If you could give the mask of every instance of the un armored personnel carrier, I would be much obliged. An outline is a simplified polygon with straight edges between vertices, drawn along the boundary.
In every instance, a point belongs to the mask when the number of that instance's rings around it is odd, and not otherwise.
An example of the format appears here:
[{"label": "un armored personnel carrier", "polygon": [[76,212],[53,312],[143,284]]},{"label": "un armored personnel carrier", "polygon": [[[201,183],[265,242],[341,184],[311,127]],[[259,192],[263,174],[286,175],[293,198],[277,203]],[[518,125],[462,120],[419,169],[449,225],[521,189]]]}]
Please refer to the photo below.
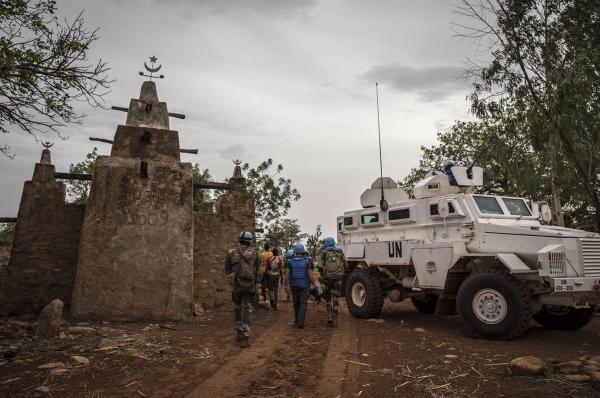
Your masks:
[{"label": "un armored personnel carrier", "polygon": [[[345,282],[346,301],[350,312],[358,318],[378,317],[385,299],[395,302],[410,298],[419,312],[460,316],[468,333],[474,336],[501,339],[514,339],[525,332],[532,317],[543,327],[574,330],[584,326],[592,319],[595,305],[600,304],[600,235],[579,230],[546,225],[551,219],[550,209],[546,203],[539,204],[523,198],[475,194],[475,188],[483,184],[483,170],[477,167],[469,168],[454,166],[448,174],[438,171],[431,172],[414,187],[414,200],[389,177],[379,178],[361,196],[362,209],[348,212],[337,218],[337,237],[339,245],[346,254],[351,270]],[[382,194],[389,206],[380,204]]]}]

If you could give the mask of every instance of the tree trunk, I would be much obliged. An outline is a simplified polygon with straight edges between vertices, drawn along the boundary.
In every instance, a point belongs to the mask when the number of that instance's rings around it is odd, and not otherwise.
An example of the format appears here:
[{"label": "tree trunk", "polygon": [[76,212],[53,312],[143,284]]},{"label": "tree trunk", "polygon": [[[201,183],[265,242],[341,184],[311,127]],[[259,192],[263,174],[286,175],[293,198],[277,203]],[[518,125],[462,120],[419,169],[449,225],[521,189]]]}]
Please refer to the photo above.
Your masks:
[{"label": "tree trunk", "polygon": [[564,215],[563,215],[560,197],[560,184],[558,174],[558,162],[555,147],[553,144],[550,149],[551,165],[551,180],[552,202],[552,206],[553,220],[555,224],[561,227],[564,227]]}]

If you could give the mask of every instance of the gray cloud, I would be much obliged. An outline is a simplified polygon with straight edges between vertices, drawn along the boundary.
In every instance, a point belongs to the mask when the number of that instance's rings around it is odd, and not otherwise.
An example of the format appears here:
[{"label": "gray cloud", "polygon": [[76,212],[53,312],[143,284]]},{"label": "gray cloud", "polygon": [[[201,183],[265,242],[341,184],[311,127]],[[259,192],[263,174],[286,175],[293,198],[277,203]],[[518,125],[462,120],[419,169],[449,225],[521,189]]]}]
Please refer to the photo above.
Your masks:
[{"label": "gray cloud", "polygon": [[283,18],[296,17],[303,17],[307,15],[307,11],[316,4],[316,0],[255,0],[251,1],[243,0],[205,0],[201,1],[193,0],[172,0],[168,1],[160,0],[130,0],[125,3],[121,0],[110,0],[111,3],[117,4],[121,7],[125,7],[141,9],[151,8],[160,9],[167,14],[175,15],[188,19],[205,16],[217,15],[232,12],[236,13],[261,15],[265,17],[279,17]]},{"label": "gray cloud", "polygon": [[452,120],[444,119],[439,119],[434,121],[435,130],[438,132],[447,130],[452,127],[454,123],[453,122]]},{"label": "gray cloud", "polygon": [[242,145],[238,144],[233,144],[226,147],[219,149],[215,151],[223,158],[228,159],[232,159],[241,158],[246,153],[245,149]]},{"label": "gray cloud", "polygon": [[393,88],[401,92],[408,92],[417,94],[421,100],[431,102],[443,99],[457,92],[461,91],[465,88],[465,84],[461,81],[461,77],[464,73],[463,67],[453,66],[415,67],[396,64],[375,66],[361,76],[361,79],[372,83],[377,82],[389,85]]}]

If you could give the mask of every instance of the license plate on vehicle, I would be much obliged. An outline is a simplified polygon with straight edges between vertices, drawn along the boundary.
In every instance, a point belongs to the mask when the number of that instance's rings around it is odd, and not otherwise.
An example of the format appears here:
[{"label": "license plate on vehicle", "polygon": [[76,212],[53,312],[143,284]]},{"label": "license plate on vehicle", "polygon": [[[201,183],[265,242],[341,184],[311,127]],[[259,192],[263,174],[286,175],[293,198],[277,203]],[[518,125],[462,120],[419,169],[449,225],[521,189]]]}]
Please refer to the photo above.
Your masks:
[{"label": "license plate on vehicle", "polygon": [[598,288],[597,287],[599,284],[599,280],[596,278],[554,278],[550,281],[552,281],[553,287],[555,292],[572,292],[591,291]]}]

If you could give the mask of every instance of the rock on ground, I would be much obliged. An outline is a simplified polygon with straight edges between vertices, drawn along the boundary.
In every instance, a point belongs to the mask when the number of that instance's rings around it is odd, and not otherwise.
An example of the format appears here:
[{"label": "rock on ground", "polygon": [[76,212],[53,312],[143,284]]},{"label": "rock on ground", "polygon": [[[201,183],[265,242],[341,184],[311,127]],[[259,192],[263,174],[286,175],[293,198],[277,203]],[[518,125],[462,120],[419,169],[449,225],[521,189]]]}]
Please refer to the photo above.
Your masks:
[{"label": "rock on ground", "polygon": [[75,356],[71,356],[70,358],[73,363],[77,365],[89,365],[90,362],[88,358],[84,357],[85,356],[73,355]]},{"label": "rock on ground", "polygon": [[509,365],[510,370],[512,375],[530,376],[543,375],[546,370],[546,362],[539,358],[532,356],[522,356],[524,357],[519,357],[512,360]]},{"label": "rock on ground", "polygon": [[36,329],[36,335],[45,338],[53,338],[57,336],[62,322],[62,316],[64,304],[61,300],[56,299],[42,309]]}]

